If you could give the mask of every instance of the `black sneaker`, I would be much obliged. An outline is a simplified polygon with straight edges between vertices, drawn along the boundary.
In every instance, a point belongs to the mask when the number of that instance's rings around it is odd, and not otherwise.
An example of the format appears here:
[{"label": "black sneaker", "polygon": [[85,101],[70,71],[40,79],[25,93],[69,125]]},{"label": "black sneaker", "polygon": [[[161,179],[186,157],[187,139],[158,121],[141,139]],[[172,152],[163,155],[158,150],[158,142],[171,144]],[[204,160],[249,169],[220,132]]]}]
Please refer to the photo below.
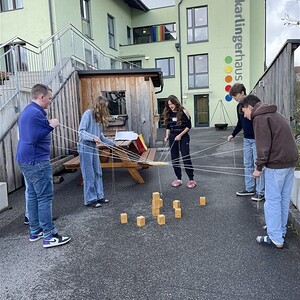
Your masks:
[{"label": "black sneaker", "polygon": [[63,245],[69,242],[72,239],[69,237],[64,237],[57,234],[50,234],[49,236],[45,237],[44,236],[43,242],[43,246],[44,248],[48,248],[58,246]]},{"label": "black sneaker", "polygon": [[252,197],[251,196],[251,200],[258,202],[263,201],[265,199],[264,195],[256,194]]},{"label": "black sneaker", "polygon": [[250,192],[246,190],[242,190],[244,191],[240,191],[236,192],[236,195],[239,196],[251,196],[255,195],[255,191],[250,191]]},{"label": "black sneaker", "polygon": [[29,220],[25,215],[24,221],[24,225],[29,225]]},{"label": "black sneaker", "polygon": [[98,200],[90,202],[85,206],[95,208],[100,208],[102,206],[100,200]]},{"label": "black sneaker", "polygon": [[101,199],[99,199],[98,198],[97,203],[101,203],[99,204],[104,203],[109,203],[109,200],[105,198]]}]

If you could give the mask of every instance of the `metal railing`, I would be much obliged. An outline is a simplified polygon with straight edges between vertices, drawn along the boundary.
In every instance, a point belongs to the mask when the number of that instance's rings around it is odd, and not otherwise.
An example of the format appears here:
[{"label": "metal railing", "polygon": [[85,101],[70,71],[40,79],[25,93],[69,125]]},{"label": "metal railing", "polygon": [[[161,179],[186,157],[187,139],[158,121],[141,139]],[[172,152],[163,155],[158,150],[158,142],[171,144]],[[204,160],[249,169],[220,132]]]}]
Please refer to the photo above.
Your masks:
[{"label": "metal railing", "polygon": [[[76,69],[101,69],[122,68],[122,62],[126,61],[106,53],[93,43],[76,28],[72,24],[68,24],[52,36],[47,39],[40,45],[36,46],[16,36],[0,46],[0,109],[8,103],[12,99],[18,96],[21,90],[30,90],[33,85],[37,83],[43,83],[50,86],[54,94],[58,91],[72,72]],[[1,74],[5,74],[6,78],[1,77]],[[112,61],[118,63],[112,65]]]}]

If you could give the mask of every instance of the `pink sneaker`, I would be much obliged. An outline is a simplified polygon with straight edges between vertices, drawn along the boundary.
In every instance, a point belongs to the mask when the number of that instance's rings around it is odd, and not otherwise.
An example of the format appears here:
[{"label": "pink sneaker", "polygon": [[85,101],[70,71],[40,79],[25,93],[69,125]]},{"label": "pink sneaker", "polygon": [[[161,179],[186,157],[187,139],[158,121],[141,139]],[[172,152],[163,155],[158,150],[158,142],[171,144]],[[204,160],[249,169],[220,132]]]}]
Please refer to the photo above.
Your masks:
[{"label": "pink sneaker", "polygon": [[178,187],[182,185],[182,180],[177,180],[179,179],[175,180],[172,182],[172,186],[174,187]]},{"label": "pink sneaker", "polygon": [[187,187],[191,189],[196,187],[197,185],[196,181],[192,180],[191,180],[187,182]]}]

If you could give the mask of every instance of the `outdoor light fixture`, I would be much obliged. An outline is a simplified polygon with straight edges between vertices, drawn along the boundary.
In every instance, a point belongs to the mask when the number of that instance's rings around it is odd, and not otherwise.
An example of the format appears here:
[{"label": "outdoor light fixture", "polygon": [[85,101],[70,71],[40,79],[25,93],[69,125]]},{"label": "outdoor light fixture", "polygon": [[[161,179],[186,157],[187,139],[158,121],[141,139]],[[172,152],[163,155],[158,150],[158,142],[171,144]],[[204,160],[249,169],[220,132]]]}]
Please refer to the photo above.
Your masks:
[{"label": "outdoor light fixture", "polygon": [[180,43],[175,43],[175,47],[178,52],[180,52]]}]

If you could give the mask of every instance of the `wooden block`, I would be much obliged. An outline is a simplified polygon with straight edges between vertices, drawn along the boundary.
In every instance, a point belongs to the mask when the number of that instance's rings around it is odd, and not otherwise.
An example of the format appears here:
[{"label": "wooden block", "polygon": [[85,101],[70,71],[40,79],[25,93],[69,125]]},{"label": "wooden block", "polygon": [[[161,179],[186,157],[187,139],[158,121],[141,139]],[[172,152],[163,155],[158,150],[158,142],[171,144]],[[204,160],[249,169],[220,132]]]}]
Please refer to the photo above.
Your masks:
[{"label": "wooden block", "polygon": [[121,213],[120,216],[121,224],[127,224],[128,220],[127,213]]},{"label": "wooden block", "polygon": [[153,192],[152,195],[152,199],[160,200],[158,199],[160,199],[160,195],[159,192]]},{"label": "wooden block", "polygon": [[159,208],[163,207],[163,199],[160,198],[159,201]]},{"label": "wooden block", "polygon": [[160,213],[157,217],[157,221],[159,225],[164,225],[166,222],[165,215],[161,214]]},{"label": "wooden block", "polygon": [[206,198],[204,197],[200,197],[199,204],[200,202],[200,206],[205,206],[206,204]]},{"label": "wooden block", "polygon": [[160,208],[161,206],[160,199],[152,199],[152,208]]},{"label": "wooden block", "polygon": [[159,192],[153,192],[152,195],[152,208],[158,208],[162,207],[159,205],[161,205],[160,200],[160,196]]},{"label": "wooden block", "polygon": [[137,226],[140,227],[141,227],[145,226],[145,217],[143,216],[138,216],[137,219]]},{"label": "wooden block", "polygon": [[160,213],[160,208],[156,207],[152,207],[152,215],[154,216],[158,216]]},{"label": "wooden block", "polygon": [[181,208],[175,208],[175,213],[174,211],[175,217],[176,218],[181,218]]},{"label": "wooden block", "polygon": [[180,208],[180,201],[178,200],[174,200],[173,203],[173,209]]}]

